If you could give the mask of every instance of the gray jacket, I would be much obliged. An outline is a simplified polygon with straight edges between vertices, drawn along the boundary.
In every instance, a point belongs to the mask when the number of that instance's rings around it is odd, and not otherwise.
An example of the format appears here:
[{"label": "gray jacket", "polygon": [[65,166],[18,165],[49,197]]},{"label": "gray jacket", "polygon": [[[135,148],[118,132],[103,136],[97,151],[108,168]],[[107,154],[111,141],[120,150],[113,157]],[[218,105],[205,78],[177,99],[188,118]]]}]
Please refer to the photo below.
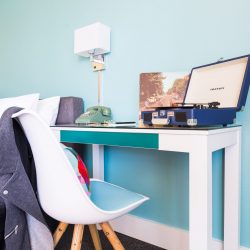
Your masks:
[{"label": "gray jacket", "polygon": [[53,249],[53,242],[51,234],[47,226],[43,216],[38,202],[29,179],[25,171],[15,140],[15,135],[13,129],[13,121],[11,117],[14,113],[18,112],[20,108],[13,107],[4,112],[0,120],[0,190],[0,197],[4,202],[6,212],[4,233],[5,241],[5,250],[49,250]]}]

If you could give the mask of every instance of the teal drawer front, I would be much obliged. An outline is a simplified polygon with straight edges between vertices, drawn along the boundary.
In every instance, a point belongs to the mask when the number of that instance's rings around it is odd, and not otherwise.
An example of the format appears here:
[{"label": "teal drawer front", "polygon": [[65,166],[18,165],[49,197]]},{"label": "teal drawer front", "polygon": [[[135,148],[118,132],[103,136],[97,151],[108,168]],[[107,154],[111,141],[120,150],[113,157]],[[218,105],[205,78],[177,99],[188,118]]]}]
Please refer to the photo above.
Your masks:
[{"label": "teal drawer front", "polygon": [[61,142],[79,143],[86,144],[93,144],[110,145],[117,146],[145,148],[154,149],[158,149],[158,134],[131,133],[126,133],[104,132],[94,132],[78,131],[74,131],[62,130],[60,136]]}]

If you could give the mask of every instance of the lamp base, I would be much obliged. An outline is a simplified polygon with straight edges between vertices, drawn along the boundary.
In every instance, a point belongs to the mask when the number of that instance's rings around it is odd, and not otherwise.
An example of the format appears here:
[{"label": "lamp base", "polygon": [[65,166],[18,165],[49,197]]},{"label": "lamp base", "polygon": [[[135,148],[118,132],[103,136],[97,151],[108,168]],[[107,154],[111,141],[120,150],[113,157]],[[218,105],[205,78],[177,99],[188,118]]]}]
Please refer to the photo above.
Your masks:
[{"label": "lamp base", "polygon": [[81,114],[75,121],[75,123],[80,124],[93,124],[93,123],[97,124],[101,124],[111,122],[112,117],[111,110],[109,107],[101,106],[95,106],[88,108],[85,113]]}]

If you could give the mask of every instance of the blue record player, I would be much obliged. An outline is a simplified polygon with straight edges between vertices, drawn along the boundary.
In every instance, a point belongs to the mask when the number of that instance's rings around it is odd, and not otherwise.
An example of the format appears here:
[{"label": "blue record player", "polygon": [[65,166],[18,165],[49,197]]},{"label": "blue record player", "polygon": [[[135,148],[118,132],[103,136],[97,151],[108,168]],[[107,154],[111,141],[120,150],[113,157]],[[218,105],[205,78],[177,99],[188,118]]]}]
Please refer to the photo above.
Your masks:
[{"label": "blue record player", "polygon": [[144,125],[181,126],[200,126],[223,125],[231,124],[235,122],[237,111],[243,110],[245,104],[250,83],[250,55],[239,57],[202,66],[193,68],[191,72],[183,103],[173,103],[171,107],[155,107],[154,110],[142,111],[141,115]]}]

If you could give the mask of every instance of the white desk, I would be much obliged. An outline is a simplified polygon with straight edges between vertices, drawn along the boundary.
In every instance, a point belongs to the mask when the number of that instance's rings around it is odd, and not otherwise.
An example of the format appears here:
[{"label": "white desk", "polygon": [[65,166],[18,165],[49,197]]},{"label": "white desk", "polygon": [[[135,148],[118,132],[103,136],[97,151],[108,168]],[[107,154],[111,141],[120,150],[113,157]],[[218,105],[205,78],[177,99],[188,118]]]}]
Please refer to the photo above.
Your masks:
[{"label": "white desk", "polygon": [[52,129],[61,141],[74,143],[93,144],[93,174],[95,178],[104,179],[104,145],[124,146],[129,147],[149,148],[167,151],[185,152],[189,153],[189,250],[212,250],[212,152],[220,149],[225,148],[225,161],[224,216],[224,250],[239,250],[239,235],[240,173],[240,145],[241,127],[236,127],[206,130],[172,129],[154,129],[110,128],[66,127],[53,127]]}]

